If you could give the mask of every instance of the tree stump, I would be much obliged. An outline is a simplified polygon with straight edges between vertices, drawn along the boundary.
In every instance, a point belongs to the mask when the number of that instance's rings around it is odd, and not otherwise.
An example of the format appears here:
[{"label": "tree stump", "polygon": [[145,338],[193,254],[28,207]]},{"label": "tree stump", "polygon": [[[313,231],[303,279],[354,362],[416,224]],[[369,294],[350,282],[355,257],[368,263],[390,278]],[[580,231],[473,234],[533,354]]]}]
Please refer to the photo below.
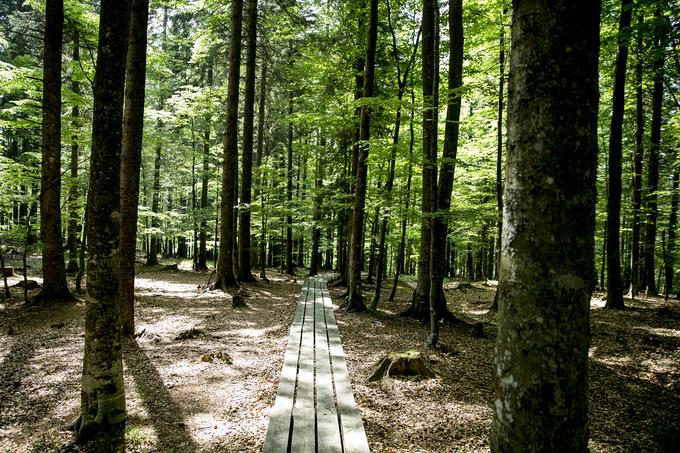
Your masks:
[{"label": "tree stump", "polygon": [[14,272],[14,268],[12,267],[5,267],[1,269],[0,268],[0,273],[5,276],[7,277],[11,277],[15,275]]},{"label": "tree stump", "polygon": [[425,359],[424,359],[419,351],[411,350],[406,352],[390,353],[376,364],[372,373],[368,379],[369,382],[380,381],[393,376],[418,376],[426,378],[434,378],[436,376]]},{"label": "tree stump", "polygon": [[161,271],[178,270],[178,265],[176,264],[167,264],[169,265],[165,265],[159,270]]}]

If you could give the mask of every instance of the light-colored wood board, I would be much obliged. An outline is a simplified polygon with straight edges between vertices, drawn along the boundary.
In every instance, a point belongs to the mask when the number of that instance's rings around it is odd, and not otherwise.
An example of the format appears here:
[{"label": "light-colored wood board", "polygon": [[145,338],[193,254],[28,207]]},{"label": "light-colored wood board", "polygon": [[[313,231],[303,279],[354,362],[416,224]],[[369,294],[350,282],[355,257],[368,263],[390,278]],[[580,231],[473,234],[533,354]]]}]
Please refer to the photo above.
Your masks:
[{"label": "light-colored wood board", "polygon": [[327,334],[322,287],[323,283],[317,280],[315,284],[316,288],[315,301],[315,324],[316,342],[315,346],[316,358],[317,432],[317,446],[318,452],[342,452],[342,446],[339,420],[337,412],[331,369],[330,356]]},{"label": "light-colored wood board", "polygon": [[309,280],[310,286],[305,304],[306,308],[302,332],[296,393],[293,414],[293,429],[291,441],[291,452],[315,452],[316,448],[315,417],[314,390],[314,284]]},{"label": "light-colored wood board", "polygon": [[305,311],[309,290],[309,282],[305,282],[300,294],[293,322],[291,326],[278,389],[275,403],[272,409],[264,444],[263,453],[287,451],[289,434],[294,401],[300,347]]},{"label": "light-colored wood board", "polygon": [[324,283],[322,289],[328,336],[329,346],[332,363],[337,405],[341,425],[344,450],[347,453],[366,453],[370,452],[360,413],[354,399],[348,373],[345,356],[341,343],[338,327],[334,315],[332,301]]}]

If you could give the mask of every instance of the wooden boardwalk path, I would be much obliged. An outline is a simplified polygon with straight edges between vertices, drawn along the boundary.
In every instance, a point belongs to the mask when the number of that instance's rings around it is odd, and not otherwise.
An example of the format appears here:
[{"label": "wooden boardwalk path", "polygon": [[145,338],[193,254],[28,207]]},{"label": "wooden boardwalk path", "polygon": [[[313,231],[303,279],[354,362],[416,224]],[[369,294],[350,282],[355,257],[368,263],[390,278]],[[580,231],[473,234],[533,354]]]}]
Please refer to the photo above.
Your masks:
[{"label": "wooden boardwalk path", "polygon": [[324,281],[318,278],[309,278],[303,285],[294,319],[290,331],[276,400],[272,410],[264,444],[263,452],[316,452],[320,453],[335,452],[370,452],[359,411],[355,403],[348,374],[345,357],[333,311],[333,306]]}]

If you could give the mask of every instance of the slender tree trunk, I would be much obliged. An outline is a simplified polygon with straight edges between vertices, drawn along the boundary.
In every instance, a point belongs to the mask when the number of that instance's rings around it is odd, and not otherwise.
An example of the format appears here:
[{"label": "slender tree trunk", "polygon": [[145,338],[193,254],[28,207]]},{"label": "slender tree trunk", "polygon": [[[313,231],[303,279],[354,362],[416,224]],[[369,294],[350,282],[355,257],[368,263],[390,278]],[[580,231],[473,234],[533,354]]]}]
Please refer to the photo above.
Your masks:
[{"label": "slender tree trunk", "polygon": [[255,86],[257,22],[257,0],[249,0],[248,5],[246,76],[245,80],[243,141],[241,195],[240,203],[244,206],[240,207],[239,254],[239,281],[255,281],[251,271],[251,213],[250,206],[251,200],[253,155]]},{"label": "slender tree trunk", "polygon": [[[361,271],[363,242],[364,216],[367,182],[367,164],[369,152],[371,112],[369,106],[363,106],[361,113],[360,142],[356,173],[355,193],[351,229],[352,233],[350,242],[348,298],[345,308],[349,311],[365,311],[361,285]],[[366,62],[364,74],[364,82],[363,97],[373,97],[377,35],[378,19],[378,0],[369,0],[369,17],[367,33]]]},{"label": "slender tree trunk", "polygon": [[615,309],[621,309],[625,308],[623,300],[623,286],[621,278],[619,241],[620,242],[621,209],[622,175],[622,136],[624,109],[624,95],[628,49],[628,38],[632,14],[632,0],[622,0],[619,25],[617,58],[616,58],[609,143],[609,167],[607,215],[608,220],[607,259],[607,296],[606,308]]},{"label": "slender tree trunk", "polygon": [[[388,23],[392,39],[392,51],[397,69],[398,104],[397,109],[392,144],[390,152],[390,157],[387,180],[385,187],[388,197],[389,206],[393,204],[392,195],[391,195],[394,182],[397,152],[400,135],[403,96],[405,92],[410,70],[415,60],[420,37],[421,29],[419,29],[410,59],[402,74],[396,35],[393,27],[392,20],[389,0],[387,1]],[[371,309],[375,310],[380,299],[382,284],[382,279],[387,261],[385,254],[386,249],[385,245],[388,225],[388,211],[383,214],[382,223],[380,229],[380,233],[378,255],[377,273],[379,277],[376,281],[373,297],[371,303]],[[403,252],[401,256],[402,266],[401,270],[403,273]],[[401,269],[397,267],[397,275]]]},{"label": "slender tree trunk", "polygon": [[[67,247],[69,254],[69,259],[66,271],[69,273],[75,273],[79,271],[78,262],[78,211],[77,207],[78,203],[78,181],[79,151],[78,134],[74,133],[72,137],[70,167],[70,176],[71,178],[68,197],[69,217]],[[72,107],[71,114],[72,126],[75,130],[81,128],[79,107],[77,104]],[[75,64],[80,61],[80,55],[79,34],[75,30],[73,42],[73,60]],[[77,97],[81,93],[80,84],[76,76],[72,76],[71,90]]]},{"label": "slender tree trunk", "polygon": [[[497,125],[497,148],[496,171],[496,186],[497,208],[498,214],[496,248],[497,252],[495,258],[495,278],[499,281],[502,227],[503,221],[503,186],[502,167],[503,145],[503,122],[504,102],[505,68],[505,18],[507,13],[507,9],[503,7],[500,17],[500,40],[499,61],[499,91],[498,102]],[[496,289],[493,302],[489,310],[496,311],[498,307],[498,289]]]},{"label": "slender tree trunk", "polygon": [[[156,147],[155,151],[154,166],[153,180],[152,213],[151,224],[153,231],[151,237],[150,245],[147,257],[146,266],[158,265],[158,254],[160,251],[162,238],[159,231],[161,225],[158,216],[160,209],[160,191],[161,189],[160,182],[162,146],[159,142]],[[162,122],[158,120],[158,129],[162,129]]]},{"label": "slender tree trunk", "polygon": [[59,300],[68,300],[72,299],[66,280],[66,269],[61,229],[61,65],[64,15],[63,0],[47,0],[46,7],[43,66],[42,153],[42,173],[40,198],[42,253],[42,263],[43,285],[38,299]]},{"label": "slender tree trunk", "polygon": [[122,323],[122,335],[134,335],[134,293],[136,242],[139,193],[139,185],[144,117],[147,32],[149,0],[130,0],[130,26],[127,59],[124,110],[124,118],[121,160],[121,182],[120,263],[120,281],[119,285]]},{"label": "slender tree trunk", "polygon": [[[120,192],[120,181],[125,65],[128,41],[129,13],[127,0],[102,0],[100,4],[100,20],[95,82],[93,89],[93,118],[88,213],[88,236],[87,293],[85,312],[85,342],[82,377],[79,440],[83,441],[102,431],[122,442],[126,414],[121,345],[118,248],[119,244]],[[112,451],[117,448],[109,443]]]},{"label": "slender tree trunk", "polygon": [[286,162],[287,186],[286,190],[287,198],[287,206],[288,214],[286,218],[286,230],[285,253],[285,265],[286,273],[290,275],[295,275],[295,267],[293,263],[293,233],[292,224],[293,220],[292,215],[293,185],[293,128],[292,121],[293,107],[292,94],[290,94],[288,105],[288,111],[289,119],[287,133],[287,157]]},{"label": "slender tree trunk", "polygon": [[539,3],[520,0],[513,2],[513,21],[511,43],[508,118],[508,143],[497,340],[494,371],[495,399],[492,451],[588,451],[588,394],[587,375],[590,297],[595,284],[594,242],[597,160],[598,65],[600,1],[556,1]]},{"label": "slender tree trunk", "polygon": [[446,301],[443,294],[443,282],[445,274],[446,242],[448,227],[448,215],[451,203],[451,194],[454,180],[455,168],[455,161],[457,156],[461,99],[463,56],[463,39],[462,0],[449,0],[449,27],[450,43],[448,85],[448,101],[445,130],[445,135],[436,201],[436,211],[432,221],[431,233],[430,282],[429,304],[430,308],[430,336],[428,340],[428,346],[432,348],[436,347],[439,335],[439,319],[451,316],[446,307]]},{"label": "slender tree trunk", "polygon": [[317,275],[320,267],[321,267],[322,255],[320,250],[321,234],[321,229],[320,225],[322,213],[322,202],[323,195],[322,191],[323,187],[323,165],[319,156],[317,154],[316,159],[316,169],[315,188],[314,211],[313,218],[314,222],[312,232],[312,249],[309,276]]},{"label": "slender tree trunk", "polygon": [[[260,85],[258,113],[257,151],[256,162],[256,167],[260,169],[258,185],[256,188],[256,197],[260,194],[261,188],[264,184],[264,179],[261,168],[263,160],[264,150],[265,109],[266,107],[267,81],[268,59],[266,54],[263,54],[260,78]],[[262,229],[260,239],[260,244],[259,263],[261,270],[261,277],[266,279],[265,265],[266,267],[266,244],[265,221],[265,214],[263,208],[262,213]],[[263,196],[260,203],[264,204]]]},{"label": "slender tree trunk", "polygon": [[[207,240],[208,224],[207,219],[209,204],[208,192],[209,180],[209,168],[211,137],[211,115],[207,113],[203,133],[203,155],[201,175],[201,197],[200,201],[201,209],[201,217],[199,229],[199,248],[196,270],[207,270]],[[208,89],[212,90],[213,80],[213,61],[212,58],[208,61],[207,74],[207,79],[206,81]]]},{"label": "slender tree trunk", "polygon": [[228,77],[228,89],[227,93],[228,101],[224,139],[221,214],[220,246],[219,257],[214,288],[226,291],[238,285],[234,272],[234,245],[236,233],[234,229],[235,186],[236,180],[234,173],[238,155],[237,135],[239,87],[241,54],[242,16],[243,0],[233,0],[231,4],[231,26]]},{"label": "slender tree trunk", "polygon": [[[642,186],[643,158],[644,125],[643,102],[643,63],[642,59],[643,49],[642,34],[638,33],[636,49],[637,53],[635,73],[636,105],[636,126],[634,156],[634,168],[632,180],[633,200],[632,240],[631,247],[631,283],[629,293],[633,299],[637,296],[640,282],[640,245]],[[639,16],[638,28],[641,28],[643,15],[641,12]]]},{"label": "slender tree trunk", "polygon": [[[663,91],[663,72],[664,58],[660,27],[657,26],[654,39],[655,55],[653,64],[654,82],[652,97],[652,118],[650,134],[650,143],[648,167],[647,218],[645,255],[646,289],[647,295],[657,295],[657,288],[655,281],[655,252],[658,214],[657,197],[659,174],[659,161]],[[660,18],[661,14],[659,8],[655,12],[655,17]]]},{"label": "slender tree trunk", "polygon": [[387,301],[393,301],[395,297],[400,273],[405,273],[405,259],[406,231],[409,214],[412,173],[413,151],[415,141],[413,124],[414,120],[414,92],[412,88],[411,93],[411,108],[409,126],[410,137],[409,148],[409,160],[406,189],[406,198],[404,204],[404,209],[402,214],[401,227],[401,235],[399,248],[397,256],[396,270],[390,295]]},{"label": "slender tree trunk", "polygon": [[665,290],[664,295],[667,300],[670,294],[673,293],[674,270],[675,260],[675,248],[677,221],[678,203],[678,191],[680,179],[680,173],[676,168],[673,173],[673,177],[671,201],[671,209],[669,217],[668,230],[668,241],[666,249],[665,278]]}]

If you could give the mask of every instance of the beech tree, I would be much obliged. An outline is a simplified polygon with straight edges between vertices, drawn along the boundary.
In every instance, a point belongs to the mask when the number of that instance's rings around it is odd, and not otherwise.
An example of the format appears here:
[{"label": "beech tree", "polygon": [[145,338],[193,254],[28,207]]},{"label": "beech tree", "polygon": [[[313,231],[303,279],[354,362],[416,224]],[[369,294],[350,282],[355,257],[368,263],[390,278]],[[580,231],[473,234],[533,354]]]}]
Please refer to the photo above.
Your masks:
[{"label": "beech tree", "polygon": [[234,171],[238,153],[237,142],[239,84],[241,56],[242,15],[243,5],[242,0],[233,0],[230,8],[231,23],[228,76],[228,87],[227,96],[228,100],[224,141],[221,200],[220,247],[216,279],[213,288],[227,290],[238,285],[234,271],[234,247],[236,235],[234,228],[235,215],[234,211],[235,199],[235,176]]},{"label": "beech tree", "polygon": [[436,199],[436,211],[432,221],[431,231],[430,282],[429,305],[430,309],[430,336],[428,341],[429,347],[436,347],[439,335],[439,321],[447,313],[446,302],[443,291],[443,283],[445,274],[446,244],[448,225],[447,217],[451,202],[451,193],[454,180],[455,164],[457,156],[461,102],[461,98],[464,40],[463,31],[462,0],[449,0],[449,26],[450,42],[448,84],[448,101],[446,117],[445,136]]},{"label": "beech tree", "polygon": [[[351,229],[352,233],[349,248],[348,299],[346,309],[350,311],[361,311],[365,309],[361,287],[361,268],[363,245],[364,211],[365,207],[367,182],[367,163],[369,152],[371,113],[369,106],[363,105],[361,113],[359,152],[357,158],[355,185],[355,191]],[[363,98],[369,98],[373,97],[378,19],[378,0],[369,0],[369,17],[367,33],[367,41],[363,93]]]},{"label": "beech tree", "polygon": [[497,340],[494,373],[495,394],[492,451],[588,451],[587,402],[587,373],[590,297],[595,284],[594,253],[594,222],[596,193],[599,31],[600,2],[590,0],[539,2],[516,0],[513,5],[510,63],[507,160]]},{"label": "beech tree", "polygon": [[40,200],[42,251],[43,286],[38,299],[71,299],[66,280],[66,270],[61,228],[61,71],[64,12],[63,0],[48,0],[46,6],[43,61],[44,65],[43,78],[42,137],[42,171]]},{"label": "beech tree", "polygon": [[622,175],[622,137],[624,106],[624,92],[628,52],[629,31],[632,14],[632,0],[621,0],[621,6],[618,39],[618,48],[616,60],[614,81],[612,114],[610,126],[609,149],[608,209],[607,224],[607,297],[606,307],[619,309],[624,308],[623,295],[623,285],[621,279],[620,252],[619,247],[620,240]]},{"label": "beech tree", "polygon": [[120,292],[122,312],[122,324],[123,334],[130,335],[134,333],[134,291],[137,226],[139,195],[139,185],[144,119],[145,84],[148,11],[148,0],[130,0],[130,13],[129,38],[126,69],[125,104],[121,162],[121,215],[120,238]]},{"label": "beech tree", "polygon": [[100,6],[100,18],[96,73],[93,90],[93,121],[87,220],[88,230],[87,293],[85,311],[85,341],[81,390],[81,411],[78,425],[78,441],[84,441],[103,432],[121,438],[126,415],[121,342],[119,283],[119,257],[118,252],[121,216],[120,207],[120,181],[125,71],[129,25],[129,1],[102,0]]},{"label": "beech tree", "polygon": [[255,280],[251,272],[251,194],[253,158],[255,88],[255,80],[257,39],[257,0],[248,0],[246,76],[245,83],[243,126],[242,174],[240,200],[241,207],[239,211],[240,217],[240,223],[238,247],[239,251],[239,274],[238,279],[243,282]]}]

